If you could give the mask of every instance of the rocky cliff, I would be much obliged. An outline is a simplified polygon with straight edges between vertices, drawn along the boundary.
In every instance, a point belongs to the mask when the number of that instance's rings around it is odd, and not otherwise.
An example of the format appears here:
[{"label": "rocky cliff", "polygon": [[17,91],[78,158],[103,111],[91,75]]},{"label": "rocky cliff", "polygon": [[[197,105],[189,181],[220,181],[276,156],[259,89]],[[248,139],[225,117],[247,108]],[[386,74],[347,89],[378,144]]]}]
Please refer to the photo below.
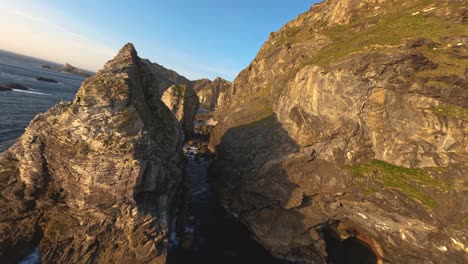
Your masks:
[{"label": "rocky cliff", "polygon": [[183,76],[180,75],[176,72],[172,70],[166,68],[161,65],[154,63],[147,59],[143,59],[143,61],[149,68],[155,79],[159,82],[159,86],[160,94],[162,95],[166,89],[173,85],[187,85],[191,86],[192,82]]},{"label": "rocky cliff", "polygon": [[194,134],[194,120],[200,105],[199,98],[194,90],[188,85],[173,85],[166,90],[163,95],[161,99],[172,112],[179,121],[186,136],[189,137]]},{"label": "rocky cliff", "polygon": [[[240,73],[226,93],[217,115],[218,124],[212,132],[210,146],[218,155],[211,171],[224,204],[235,212],[264,246],[276,256],[305,263],[325,263],[334,243],[342,245],[357,243],[365,245],[379,262],[400,263],[466,263],[468,253],[466,191],[468,171],[466,165],[468,146],[466,141],[468,115],[467,50],[467,1],[447,0],[438,1],[424,0],[413,1],[401,0],[328,0],[315,6],[271,35],[250,65]],[[356,253],[347,259],[359,258]],[[338,261],[329,256],[328,261]]]},{"label": "rocky cliff", "polygon": [[127,43],[114,59],[108,62],[98,74],[86,80],[79,90],[73,102],[64,102],[53,107],[46,113],[37,115],[14,145],[0,157],[0,263],[14,263],[38,245],[42,263],[164,263],[179,189],[184,168],[184,159],[181,152],[183,137],[178,122],[159,98],[158,86],[146,65],[141,61],[132,45]]},{"label": "rocky cliff", "polygon": [[231,84],[230,82],[219,77],[218,76],[215,80],[211,81],[207,79],[203,79],[195,81],[193,86],[200,100],[200,104],[206,107],[211,108],[217,108],[219,103],[221,102],[225,92],[229,88]]}]

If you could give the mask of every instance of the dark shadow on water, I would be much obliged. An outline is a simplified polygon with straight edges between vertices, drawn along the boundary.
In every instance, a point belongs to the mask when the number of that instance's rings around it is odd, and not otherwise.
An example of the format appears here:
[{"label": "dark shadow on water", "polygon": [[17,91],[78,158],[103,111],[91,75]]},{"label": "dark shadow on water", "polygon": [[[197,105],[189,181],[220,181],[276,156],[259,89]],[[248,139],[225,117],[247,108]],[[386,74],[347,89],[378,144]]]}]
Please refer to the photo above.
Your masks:
[{"label": "dark shadow on water", "polygon": [[251,238],[249,231],[236,219],[236,216],[230,213],[218,203],[218,199],[207,180],[207,169],[211,161],[201,159],[195,160],[193,156],[189,158],[187,166],[187,188],[190,193],[188,215],[189,220],[185,227],[185,235],[179,240],[177,245],[170,246],[167,262],[168,264],[201,263],[212,264],[224,263],[228,264],[249,263],[270,263],[274,264],[286,263],[272,257],[264,248]]},{"label": "dark shadow on water", "polygon": [[[299,184],[317,184],[315,192],[320,193],[322,186],[327,187],[328,183],[341,186],[335,182],[342,180],[345,185],[345,179],[333,175],[336,170],[335,165],[319,158],[315,150],[309,153],[303,152],[300,146],[290,136],[278,120],[275,114],[257,119],[249,108],[240,108],[223,120],[224,124],[243,124],[221,131],[222,127],[215,128],[215,134],[218,138],[214,139],[212,147],[216,147],[217,158],[210,170],[210,176],[215,185],[217,190],[221,190],[223,203],[234,210],[241,213],[242,220],[253,229],[274,254],[297,263],[327,263],[327,258],[317,251],[321,249],[313,244],[300,244],[305,240],[310,238],[302,235],[312,228],[304,225],[306,218],[312,219],[321,215],[305,215],[299,210],[285,209],[289,202],[297,203],[298,197],[293,195]],[[328,256],[328,263],[340,264],[345,263],[357,263],[361,264],[376,263],[376,256],[372,250],[355,237],[345,241],[335,243],[325,238]],[[302,197],[295,206],[297,208],[314,206],[312,200]],[[300,174],[319,177],[321,181],[303,180],[299,177],[297,182],[292,181],[293,177]],[[327,219],[323,219],[322,225],[313,227],[318,231],[326,225]],[[283,238],[288,239],[289,246],[281,246]],[[307,124],[310,130],[314,130],[316,124]],[[304,121],[302,116],[297,120]]]}]

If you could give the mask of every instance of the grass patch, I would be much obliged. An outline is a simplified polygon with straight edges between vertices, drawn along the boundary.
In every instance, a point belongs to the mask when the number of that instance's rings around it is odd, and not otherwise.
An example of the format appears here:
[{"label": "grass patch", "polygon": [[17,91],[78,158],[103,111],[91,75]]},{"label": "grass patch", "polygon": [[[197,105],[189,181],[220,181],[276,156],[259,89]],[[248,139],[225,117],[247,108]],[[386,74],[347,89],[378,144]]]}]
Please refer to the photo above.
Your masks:
[{"label": "grass patch", "polygon": [[[468,54],[465,49],[459,48],[453,48],[441,47],[433,49],[427,47],[423,47],[419,49],[425,56],[438,65],[435,69],[418,72],[417,75],[421,77],[432,78],[439,76],[449,76],[453,75],[464,76],[465,74],[465,70],[468,66]],[[446,88],[447,84],[440,82],[434,81],[433,85]],[[463,25],[465,32],[468,31],[468,27],[464,26]],[[458,35],[463,35],[460,31]],[[457,26],[462,27],[462,24]]]},{"label": "grass patch", "polygon": [[466,215],[461,219],[461,223],[466,224],[468,224],[468,215]]},{"label": "grass patch", "polygon": [[459,106],[452,105],[448,106],[438,106],[430,108],[428,109],[434,112],[436,114],[441,116],[454,117],[464,118],[468,118],[468,109]]},{"label": "grass patch", "polygon": [[[320,50],[313,56],[299,64],[304,65],[315,64],[325,66],[352,53],[367,51],[388,46],[395,46],[403,43],[407,39],[425,38],[435,42],[439,42],[446,37],[463,36],[468,29],[467,25],[458,23],[421,11],[427,7],[434,6],[438,9],[446,7],[434,0],[420,0],[413,3],[409,6],[388,5],[384,7],[389,13],[382,17],[364,17],[349,24],[333,26],[329,28],[323,28],[322,32],[331,40],[330,44]],[[421,48],[422,52],[440,66],[434,72],[463,73],[466,67],[466,60],[458,58],[454,61],[453,55],[441,49],[434,50]],[[315,34],[302,27],[286,26],[276,40],[276,45],[282,45],[287,42],[298,43],[312,40]],[[447,6],[455,10],[467,4],[449,3]],[[321,28],[320,20],[314,27]],[[418,15],[411,15],[419,11]]]},{"label": "grass patch", "polygon": [[[424,194],[421,190],[423,187],[438,188],[448,192],[450,186],[442,181],[432,177],[428,171],[418,168],[409,168],[397,166],[378,160],[373,160],[366,164],[365,164],[348,167],[357,178],[358,186],[363,186],[365,180],[373,175],[384,187],[391,188],[396,188],[400,190],[409,197],[420,202],[425,205],[431,208],[437,207],[438,203],[432,198]],[[367,195],[379,190],[375,186],[369,187],[364,186],[363,193]]]},{"label": "grass patch", "polygon": [[[371,26],[357,32],[353,27],[356,23],[343,26],[336,26],[327,30],[327,35],[333,40],[332,44],[318,52],[315,57],[315,63],[322,65],[327,65],[331,62],[352,53],[363,51],[374,46],[397,45],[402,43],[404,39],[415,38],[425,38],[437,41],[446,36],[452,36],[461,35],[468,30],[466,26],[452,23],[443,19],[436,17],[427,17],[420,15],[405,15],[401,16],[391,16],[381,19]],[[366,23],[372,24],[372,18],[368,18]]]},{"label": "grass patch", "polygon": [[434,80],[430,80],[425,84],[428,86],[437,87],[445,89],[449,89],[453,87],[453,84],[446,83],[441,81]]}]

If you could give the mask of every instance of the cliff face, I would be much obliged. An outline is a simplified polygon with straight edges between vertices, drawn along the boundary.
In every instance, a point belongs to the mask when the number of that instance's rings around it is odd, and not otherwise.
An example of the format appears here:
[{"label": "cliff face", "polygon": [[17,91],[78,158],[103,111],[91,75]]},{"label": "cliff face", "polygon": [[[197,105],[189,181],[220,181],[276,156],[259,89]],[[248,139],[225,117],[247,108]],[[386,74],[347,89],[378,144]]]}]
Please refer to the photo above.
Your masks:
[{"label": "cliff face", "polygon": [[147,59],[141,60],[148,66],[155,79],[158,81],[159,85],[160,94],[162,95],[170,86],[175,85],[192,85],[192,82],[183,76],[180,75],[176,72],[172,70],[166,68],[161,65],[154,63]]},{"label": "cliff face", "polygon": [[168,237],[174,217],[174,208],[184,168],[184,161],[181,151],[183,136],[177,121],[159,98],[158,87],[146,65],[142,62],[131,44],[127,44],[114,59],[108,62],[98,74],[86,80],[79,90],[73,102],[56,105],[46,113],[37,115],[14,145],[0,157],[0,262],[5,263],[15,262],[38,245],[42,263],[164,263],[168,242]]},{"label": "cliff face", "polygon": [[194,88],[200,100],[200,104],[206,107],[211,108],[217,108],[222,99],[221,99],[228,88],[230,87],[231,83],[219,77],[212,81],[205,79],[198,80],[194,82]]},{"label": "cliff face", "polygon": [[173,85],[166,90],[163,95],[161,99],[166,106],[171,110],[181,125],[185,135],[189,136],[194,133],[194,120],[200,105],[199,98],[194,90],[188,85]]},{"label": "cliff face", "polygon": [[325,261],[327,253],[325,238],[331,234],[343,243],[353,237],[371,248],[378,259],[395,263],[466,263],[467,239],[465,235],[467,208],[463,206],[468,172],[466,166],[467,146],[468,96],[466,70],[467,43],[466,4],[462,1],[413,1],[395,0],[341,1],[329,0],[315,6],[271,35],[251,64],[241,72],[226,93],[216,118],[219,122],[212,132],[210,146],[218,155],[212,173],[224,203],[238,214],[260,242],[275,255],[308,263]]}]

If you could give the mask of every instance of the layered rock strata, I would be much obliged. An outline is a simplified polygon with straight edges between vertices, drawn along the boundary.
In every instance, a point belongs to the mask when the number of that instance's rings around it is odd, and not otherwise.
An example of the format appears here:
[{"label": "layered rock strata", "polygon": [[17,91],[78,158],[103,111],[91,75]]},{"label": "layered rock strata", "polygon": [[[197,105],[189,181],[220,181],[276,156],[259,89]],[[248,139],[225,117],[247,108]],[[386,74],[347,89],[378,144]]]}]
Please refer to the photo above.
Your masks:
[{"label": "layered rock strata", "polygon": [[163,94],[161,99],[172,112],[179,121],[184,132],[187,137],[190,137],[194,132],[194,120],[200,105],[199,98],[194,90],[188,85],[173,85],[166,90]]},{"label": "layered rock strata", "polygon": [[79,90],[73,102],[64,102],[53,107],[46,113],[37,115],[14,145],[0,156],[0,263],[14,263],[38,245],[42,263],[165,263],[168,241],[175,212],[175,206],[184,168],[184,159],[182,153],[183,134],[176,119],[159,98],[158,86],[150,71],[137,55],[133,45],[127,43],[114,59],[108,62],[98,74],[86,80]]},{"label": "layered rock strata", "polygon": [[421,1],[387,0],[346,1],[328,0],[315,6],[271,35],[251,64],[240,73],[226,93],[216,118],[219,122],[211,134],[210,148],[218,154],[212,170],[212,176],[225,205],[240,216],[256,238],[274,255],[303,263],[325,263],[327,259],[326,237],[331,236],[344,243],[353,239],[365,244],[379,262],[400,263],[467,263],[468,241],[466,234],[468,212],[465,203],[468,170],[466,166],[468,147],[466,143],[468,112],[468,84],[466,76],[467,50],[467,8],[464,1]]},{"label": "layered rock strata", "polygon": [[200,104],[204,106],[212,109],[217,108],[222,101],[224,94],[231,84],[230,82],[219,77],[218,76],[215,80],[211,81],[207,79],[203,79],[195,81],[193,87],[197,94],[200,100]]}]

